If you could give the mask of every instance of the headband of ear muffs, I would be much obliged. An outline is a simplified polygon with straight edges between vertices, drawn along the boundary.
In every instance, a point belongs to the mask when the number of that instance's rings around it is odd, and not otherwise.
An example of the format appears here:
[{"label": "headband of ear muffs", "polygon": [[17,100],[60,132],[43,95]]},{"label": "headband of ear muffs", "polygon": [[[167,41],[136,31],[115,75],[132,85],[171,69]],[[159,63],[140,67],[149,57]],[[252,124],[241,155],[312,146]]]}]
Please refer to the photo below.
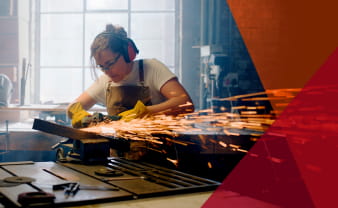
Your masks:
[{"label": "headband of ear muffs", "polygon": [[139,52],[139,51],[135,44],[131,39],[127,38],[125,39],[121,39],[122,43],[121,47],[121,51],[120,51],[124,58],[127,63],[129,63],[134,60],[136,56]]},{"label": "headband of ear muffs", "polygon": [[111,51],[118,51],[123,55],[124,59],[127,63],[129,63],[135,59],[137,54],[139,53],[139,51],[134,42],[129,38],[120,37],[120,36],[112,32],[103,32],[96,36],[107,35],[109,36],[109,44]]}]

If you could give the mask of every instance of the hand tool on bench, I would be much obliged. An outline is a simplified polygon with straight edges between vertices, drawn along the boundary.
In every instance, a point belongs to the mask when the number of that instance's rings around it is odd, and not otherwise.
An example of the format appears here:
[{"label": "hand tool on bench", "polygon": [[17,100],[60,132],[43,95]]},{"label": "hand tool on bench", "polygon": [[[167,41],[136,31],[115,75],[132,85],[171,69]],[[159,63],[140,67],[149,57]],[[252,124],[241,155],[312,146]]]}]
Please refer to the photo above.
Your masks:
[{"label": "hand tool on bench", "polygon": [[80,187],[80,185],[77,181],[76,183],[71,183],[67,186],[66,187],[64,190],[64,193],[66,197],[71,196],[75,196],[78,191]]}]

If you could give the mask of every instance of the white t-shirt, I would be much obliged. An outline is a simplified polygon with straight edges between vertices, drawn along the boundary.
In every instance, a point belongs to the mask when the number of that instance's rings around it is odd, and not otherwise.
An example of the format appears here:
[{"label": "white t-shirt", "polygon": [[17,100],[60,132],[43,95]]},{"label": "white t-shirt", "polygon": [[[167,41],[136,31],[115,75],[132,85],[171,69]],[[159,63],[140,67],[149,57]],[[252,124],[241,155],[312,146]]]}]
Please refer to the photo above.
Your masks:
[{"label": "white t-shirt", "polygon": [[[157,104],[162,102],[166,100],[166,99],[160,92],[161,87],[169,80],[177,76],[172,72],[162,63],[156,59],[143,59],[144,79],[144,85],[149,87],[151,96],[151,100],[152,104]],[[133,66],[132,71],[127,75],[125,79],[117,83],[110,81],[110,78],[104,74],[99,77],[86,91],[89,95],[99,103],[106,104],[106,91],[109,81],[111,86],[134,85],[140,85],[139,72],[139,60],[135,60]]]}]

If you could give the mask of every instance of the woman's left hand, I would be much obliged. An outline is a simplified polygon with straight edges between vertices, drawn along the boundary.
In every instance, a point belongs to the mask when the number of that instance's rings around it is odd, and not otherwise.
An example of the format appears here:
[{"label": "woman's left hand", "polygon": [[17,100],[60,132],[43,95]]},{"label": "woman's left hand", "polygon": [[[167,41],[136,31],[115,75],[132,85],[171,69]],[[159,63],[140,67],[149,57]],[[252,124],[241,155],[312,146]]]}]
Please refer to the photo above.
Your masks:
[{"label": "woman's left hand", "polygon": [[121,120],[128,121],[130,121],[137,118],[141,118],[148,114],[150,112],[146,109],[148,108],[141,102],[143,101],[138,100],[136,104],[133,109],[125,111],[117,115],[122,117]]}]

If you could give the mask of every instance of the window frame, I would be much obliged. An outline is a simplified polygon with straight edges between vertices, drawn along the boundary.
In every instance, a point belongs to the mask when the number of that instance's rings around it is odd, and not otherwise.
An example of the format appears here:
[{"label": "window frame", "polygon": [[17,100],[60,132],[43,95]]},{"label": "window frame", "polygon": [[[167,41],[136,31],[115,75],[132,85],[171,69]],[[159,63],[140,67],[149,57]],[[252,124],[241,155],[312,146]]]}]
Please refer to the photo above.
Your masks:
[{"label": "window frame", "polygon": [[[175,5],[174,9],[168,10],[131,10],[131,0],[127,0],[128,2],[128,9],[119,9],[101,10],[97,10],[87,9],[87,0],[83,0],[83,6],[82,11],[77,11],[71,12],[67,11],[43,12],[41,10],[41,0],[36,0],[35,8],[37,12],[36,11],[35,34],[35,61],[36,65],[35,69],[36,69],[34,77],[35,82],[33,86],[35,90],[33,90],[32,99],[33,103],[41,103],[41,99],[40,88],[45,86],[40,86],[41,75],[43,68],[49,69],[52,68],[64,69],[65,68],[77,68],[81,69],[82,79],[81,87],[81,91],[84,91],[86,88],[86,80],[89,80],[86,77],[86,71],[92,66],[87,65],[89,57],[86,57],[86,50],[90,49],[83,48],[81,56],[82,56],[82,61],[81,65],[77,66],[41,66],[41,41],[40,37],[41,33],[41,21],[42,15],[47,14],[82,14],[82,41],[83,47],[86,47],[86,20],[86,15],[93,13],[106,13],[123,12],[127,13],[128,18],[127,20],[129,25],[125,28],[128,34],[132,36],[131,31],[132,23],[131,25],[132,17],[131,19],[132,14],[143,13],[149,13],[147,14],[156,13],[170,13],[174,14],[174,25],[175,35],[174,39],[175,43],[173,47],[174,55],[174,60],[173,65],[166,64],[170,68],[180,77],[179,62],[180,64],[179,47],[179,32],[180,26],[178,14],[179,2],[181,0],[175,0]],[[73,100],[69,100],[70,103]]]}]

